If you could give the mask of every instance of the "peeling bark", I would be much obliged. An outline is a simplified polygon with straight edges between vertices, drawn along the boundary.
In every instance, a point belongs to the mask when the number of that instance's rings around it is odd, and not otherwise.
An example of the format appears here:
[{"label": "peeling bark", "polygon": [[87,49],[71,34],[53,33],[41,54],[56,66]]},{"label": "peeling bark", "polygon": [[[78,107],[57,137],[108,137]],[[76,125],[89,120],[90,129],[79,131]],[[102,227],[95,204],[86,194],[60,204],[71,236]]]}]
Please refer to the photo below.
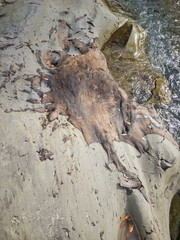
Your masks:
[{"label": "peeling bark", "polygon": [[[106,59],[98,47],[97,39],[87,45],[75,38],[72,43],[81,51],[82,55],[71,56],[65,51],[61,53],[61,58],[57,64],[56,70],[53,70],[53,75],[48,77],[52,91],[43,95],[43,104],[52,103],[51,105],[47,105],[47,110],[51,112],[49,117],[50,121],[57,119],[59,114],[68,115],[71,123],[82,132],[88,145],[94,142],[100,142],[108,155],[109,161],[113,161],[116,165],[119,171],[125,172],[125,168],[119,160],[113,146],[113,141],[123,141],[132,145],[141,153],[148,151],[148,146],[143,137],[148,134],[158,134],[166,138],[176,145],[178,145],[166,130],[162,122],[159,118],[155,110],[152,106],[146,106],[140,105],[130,99],[127,95],[117,84],[114,80],[107,66]],[[32,88],[38,92],[39,88],[36,83],[39,82],[39,77],[36,76],[33,80]],[[42,63],[40,57],[37,61],[41,63],[42,67],[48,69]]]}]

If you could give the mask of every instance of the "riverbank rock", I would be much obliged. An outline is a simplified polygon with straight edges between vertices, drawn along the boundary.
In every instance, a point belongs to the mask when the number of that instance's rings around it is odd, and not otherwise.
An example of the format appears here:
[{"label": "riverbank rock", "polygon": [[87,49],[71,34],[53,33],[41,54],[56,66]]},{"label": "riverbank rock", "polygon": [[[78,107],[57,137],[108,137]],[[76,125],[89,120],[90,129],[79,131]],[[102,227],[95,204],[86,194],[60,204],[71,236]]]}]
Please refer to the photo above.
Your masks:
[{"label": "riverbank rock", "polygon": [[[143,122],[141,112],[136,113],[134,123],[129,118],[137,105],[128,98],[125,92],[116,85],[106,65],[105,59],[99,49],[93,49],[93,40],[97,37],[101,48],[114,32],[128,20],[124,17],[120,18],[113,15],[101,1],[42,1],[25,1],[21,0],[10,4],[2,5],[0,19],[0,49],[1,53],[0,64],[1,72],[0,93],[0,116],[1,120],[0,131],[1,136],[0,145],[1,166],[0,187],[1,212],[0,217],[0,235],[2,239],[30,239],[88,239],[126,239],[128,233],[132,237],[136,235],[143,239],[169,239],[169,211],[171,200],[179,188],[179,152],[176,144],[168,132],[162,127],[161,122],[149,114],[144,114]],[[83,71],[82,80],[80,71],[83,63],[88,63],[94,69],[93,63],[101,68],[103,73],[100,78],[112,81],[104,81],[100,89],[101,80],[92,89],[86,88],[89,78],[83,78],[85,74],[89,75],[89,71]],[[160,129],[160,132],[143,132],[140,141],[144,143],[146,148],[139,149],[131,138],[131,133],[126,129],[139,129],[134,127],[138,121],[143,129],[150,120],[153,129]],[[75,80],[81,80],[79,92],[69,82],[74,75]],[[126,114],[117,116],[116,111],[118,101],[123,103],[121,107]],[[68,58],[73,71],[69,71],[70,79],[65,70],[65,60],[67,65]],[[83,43],[84,49],[80,48],[71,40],[77,38]],[[131,216],[132,226],[130,231],[126,221]],[[55,117],[50,118],[46,110],[54,112]],[[56,86],[56,79],[67,88]],[[96,115],[89,116],[94,105]],[[143,105],[138,111],[149,111]],[[123,134],[130,134],[128,142]],[[89,94],[91,99],[80,98]],[[80,60],[88,53],[86,61]],[[91,51],[86,50],[87,45],[92,47]],[[87,105],[93,98],[95,103]],[[48,99],[49,92],[54,96]],[[99,129],[96,128],[97,118]],[[135,131],[132,136],[138,136]],[[118,131],[123,128],[126,132]],[[112,105],[108,105],[109,98]],[[78,62],[79,66],[73,67]],[[100,92],[96,92],[96,86]],[[108,116],[109,110],[112,115]],[[71,55],[65,59],[67,54]],[[75,98],[77,93],[79,98]]]}]

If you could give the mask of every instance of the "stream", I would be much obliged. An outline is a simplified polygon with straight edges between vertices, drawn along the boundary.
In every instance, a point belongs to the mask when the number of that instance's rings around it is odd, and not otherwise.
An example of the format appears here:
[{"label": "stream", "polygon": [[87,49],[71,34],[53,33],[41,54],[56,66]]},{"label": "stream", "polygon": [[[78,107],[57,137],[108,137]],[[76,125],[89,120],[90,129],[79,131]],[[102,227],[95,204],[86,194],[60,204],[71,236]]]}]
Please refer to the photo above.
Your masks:
[{"label": "stream", "polygon": [[116,0],[112,1],[110,0],[106,0],[107,3],[113,11],[121,13],[131,18],[132,19],[146,30],[148,34],[148,42],[146,46],[146,52],[149,60],[153,69],[167,78],[169,87],[172,93],[172,95],[170,103],[161,105],[160,107],[156,108],[158,112],[165,124],[169,131],[173,136],[178,143],[180,143],[180,73],[180,1],[176,0],[137,0],[139,1],[131,0]]}]

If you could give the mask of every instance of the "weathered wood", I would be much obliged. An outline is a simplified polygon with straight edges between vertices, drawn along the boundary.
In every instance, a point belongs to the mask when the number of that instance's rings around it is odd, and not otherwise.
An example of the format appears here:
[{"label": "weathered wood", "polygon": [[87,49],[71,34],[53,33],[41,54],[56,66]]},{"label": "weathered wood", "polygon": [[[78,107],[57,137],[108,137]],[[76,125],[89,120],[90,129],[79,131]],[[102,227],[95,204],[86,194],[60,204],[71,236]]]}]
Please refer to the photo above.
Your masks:
[{"label": "weathered wood", "polygon": [[[114,162],[119,170],[120,171],[124,171],[125,169],[118,159],[113,146],[113,141],[121,141],[129,143],[137,149],[140,153],[148,151],[148,146],[143,137],[148,134],[158,134],[166,138],[176,145],[177,144],[169,133],[165,129],[165,127],[152,106],[146,106],[140,105],[130,99],[127,95],[117,84],[114,80],[107,66],[106,59],[98,47],[98,43],[96,39],[88,45],[76,39],[72,40],[72,42],[80,51],[83,55],[69,56],[66,51],[61,53],[61,58],[58,63],[56,70],[53,71],[53,75],[49,79],[52,91],[45,95],[44,93],[43,104],[52,103],[51,105],[47,105],[47,110],[51,112],[49,117],[50,121],[57,119],[59,114],[68,115],[71,123],[82,132],[88,144],[95,142],[101,143],[108,155],[110,161]],[[36,82],[37,77],[33,78]],[[32,85],[33,89],[35,84]],[[39,62],[41,62],[39,57]]]}]

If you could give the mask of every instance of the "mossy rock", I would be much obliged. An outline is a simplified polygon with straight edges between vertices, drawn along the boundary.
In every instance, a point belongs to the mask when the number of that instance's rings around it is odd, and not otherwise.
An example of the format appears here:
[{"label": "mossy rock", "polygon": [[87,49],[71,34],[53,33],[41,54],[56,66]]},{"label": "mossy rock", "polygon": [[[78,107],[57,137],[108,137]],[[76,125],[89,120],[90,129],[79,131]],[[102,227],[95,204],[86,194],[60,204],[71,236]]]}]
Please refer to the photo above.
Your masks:
[{"label": "mossy rock", "polygon": [[155,88],[152,91],[152,96],[148,101],[148,103],[152,103],[156,106],[158,106],[162,104],[163,103],[169,103],[171,98],[172,93],[171,92],[169,89],[168,84],[168,83],[167,79],[163,78],[164,77],[160,77],[156,80],[155,84]]},{"label": "mossy rock", "polygon": [[170,228],[171,236],[172,240],[180,239],[177,237],[179,236],[180,238],[180,194],[177,193],[173,198],[170,210]]},{"label": "mossy rock", "polygon": [[103,46],[102,51],[106,57],[108,66],[115,80],[121,88],[123,88],[130,97],[133,98],[140,103],[150,103],[158,106],[163,103],[170,101],[171,93],[168,87],[168,83],[166,79],[160,74],[155,72],[152,68],[146,56],[144,49],[147,39],[146,33],[144,29],[133,23],[127,20],[127,21],[124,25],[114,32],[108,42]]}]

